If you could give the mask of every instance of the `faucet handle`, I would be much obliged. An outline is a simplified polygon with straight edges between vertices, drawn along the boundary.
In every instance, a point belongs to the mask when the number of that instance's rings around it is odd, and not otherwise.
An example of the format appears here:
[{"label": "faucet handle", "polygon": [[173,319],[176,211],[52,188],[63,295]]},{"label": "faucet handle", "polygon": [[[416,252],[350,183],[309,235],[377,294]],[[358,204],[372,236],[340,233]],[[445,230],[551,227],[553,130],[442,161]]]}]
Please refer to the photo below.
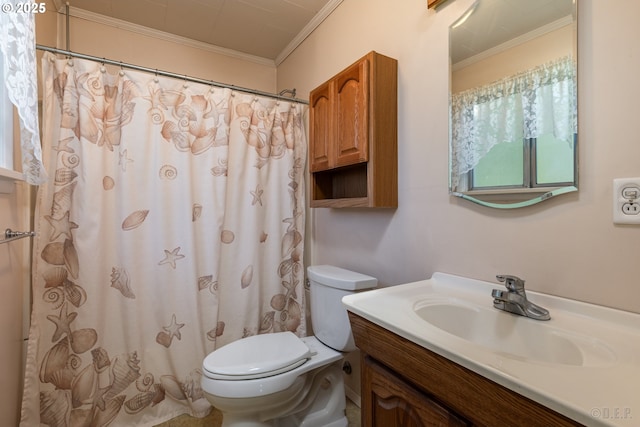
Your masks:
[{"label": "faucet handle", "polygon": [[510,275],[496,275],[497,280],[505,285],[508,290],[513,292],[524,291],[525,281],[516,276]]}]

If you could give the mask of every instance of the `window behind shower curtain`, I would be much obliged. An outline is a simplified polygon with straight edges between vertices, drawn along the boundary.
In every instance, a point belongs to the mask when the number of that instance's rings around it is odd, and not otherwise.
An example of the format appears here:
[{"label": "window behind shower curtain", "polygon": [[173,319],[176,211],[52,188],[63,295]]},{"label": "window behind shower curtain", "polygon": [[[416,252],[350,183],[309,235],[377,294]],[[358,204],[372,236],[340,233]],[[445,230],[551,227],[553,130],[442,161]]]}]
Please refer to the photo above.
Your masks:
[{"label": "window behind shower curtain", "polygon": [[[9,100],[7,90],[3,81],[0,85],[0,168],[12,170],[14,169],[13,158],[13,106]],[[4,75],[4,63],[3,55],[0,55],[0,76]]]}]

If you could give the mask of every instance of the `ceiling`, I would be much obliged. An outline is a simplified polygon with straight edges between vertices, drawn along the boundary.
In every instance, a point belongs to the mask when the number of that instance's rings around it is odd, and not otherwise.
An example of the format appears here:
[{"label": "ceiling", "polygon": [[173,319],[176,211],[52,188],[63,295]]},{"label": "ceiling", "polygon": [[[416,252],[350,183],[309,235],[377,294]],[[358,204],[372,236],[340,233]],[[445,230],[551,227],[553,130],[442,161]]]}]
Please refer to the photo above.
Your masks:
[{"label": "ceiling", "polygon": [[343,0],[66,0],[52,0],[56,8],[61,14],[66,12],[65,3],[69,4],[70,15],[77,16],[86,12],[129,23],[241,53],[279,62],[310,34],[313,30]]}]

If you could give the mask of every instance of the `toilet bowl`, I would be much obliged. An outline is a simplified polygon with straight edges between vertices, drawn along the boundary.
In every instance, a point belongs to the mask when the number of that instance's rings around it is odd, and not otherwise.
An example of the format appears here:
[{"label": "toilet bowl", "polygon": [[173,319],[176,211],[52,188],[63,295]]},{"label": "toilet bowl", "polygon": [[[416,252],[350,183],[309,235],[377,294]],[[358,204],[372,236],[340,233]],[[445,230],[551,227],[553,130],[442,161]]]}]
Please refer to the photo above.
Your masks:
[{"label": "toilet bowl", "polygon": [[372,277],[335,267],[324,265],[309,267],[307,271],[310,283],[311,313],[315,336],[299,338],[291,332],[281,332],[247,337],[228,344],[209,354],[203,362],[202,388],[211,404],[223,413],[223,427],[347,427],[345,408],[346,404],[342,368],[343,352],[355,350],[347,313],[341,303],[342,296],[376,286],[377,281]]}]

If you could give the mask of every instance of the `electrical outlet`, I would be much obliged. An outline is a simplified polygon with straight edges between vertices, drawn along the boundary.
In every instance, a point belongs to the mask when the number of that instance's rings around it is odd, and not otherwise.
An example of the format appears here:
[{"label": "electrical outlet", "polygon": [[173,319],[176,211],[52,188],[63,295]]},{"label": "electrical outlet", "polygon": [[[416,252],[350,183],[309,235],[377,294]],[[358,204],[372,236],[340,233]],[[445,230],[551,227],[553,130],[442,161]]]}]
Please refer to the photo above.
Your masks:
[{"label": "electrical outlet", "polygon": [[638,178],[621,178],[613,180],[613,222],[617,224],[636,224],[640,225],[640,177]]}]

